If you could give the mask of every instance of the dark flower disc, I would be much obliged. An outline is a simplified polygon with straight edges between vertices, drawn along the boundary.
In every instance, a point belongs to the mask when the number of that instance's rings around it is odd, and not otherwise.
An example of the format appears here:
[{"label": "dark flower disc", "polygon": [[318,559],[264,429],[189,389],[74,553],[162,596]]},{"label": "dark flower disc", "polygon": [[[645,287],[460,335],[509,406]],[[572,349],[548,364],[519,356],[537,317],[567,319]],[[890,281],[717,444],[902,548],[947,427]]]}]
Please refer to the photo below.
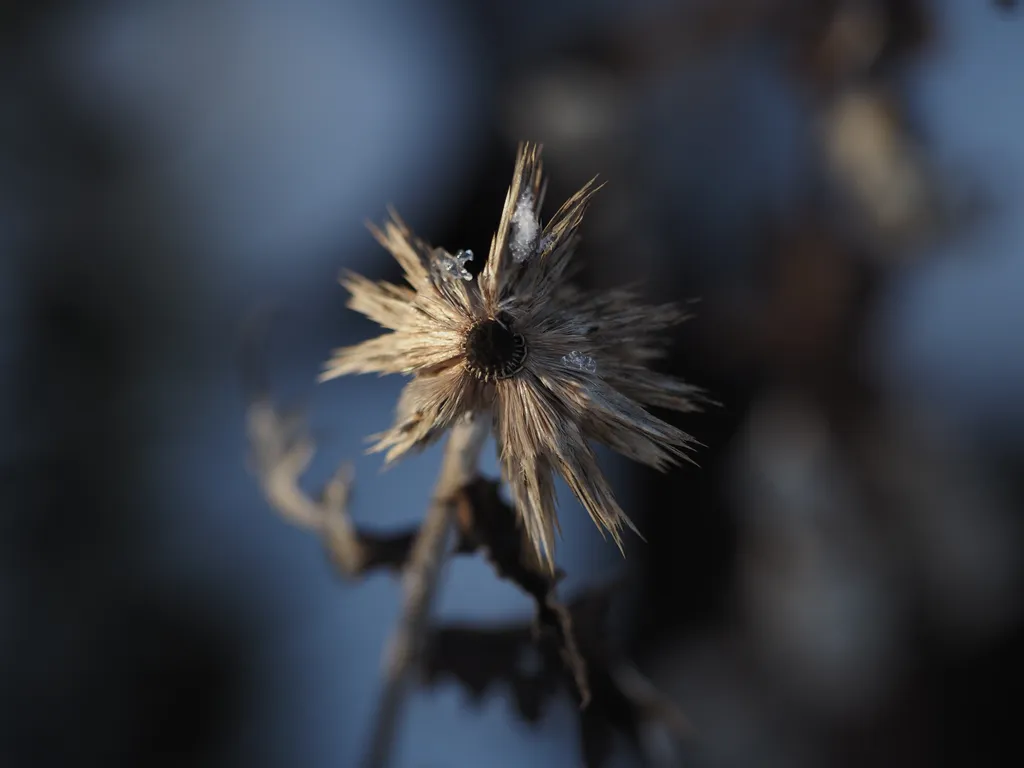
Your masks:
[{"label": "dark flower disc", "polygon": [[466,366],[469,371],[478,378],[485,381],[491,381],[508,378],[516,374],[522,368],[527,356],[527,345],[524,337],[514,331],[512,318],[505,313],[501,313],[496,317],[481,321],[474,325],[467,334],[465,344]]}]

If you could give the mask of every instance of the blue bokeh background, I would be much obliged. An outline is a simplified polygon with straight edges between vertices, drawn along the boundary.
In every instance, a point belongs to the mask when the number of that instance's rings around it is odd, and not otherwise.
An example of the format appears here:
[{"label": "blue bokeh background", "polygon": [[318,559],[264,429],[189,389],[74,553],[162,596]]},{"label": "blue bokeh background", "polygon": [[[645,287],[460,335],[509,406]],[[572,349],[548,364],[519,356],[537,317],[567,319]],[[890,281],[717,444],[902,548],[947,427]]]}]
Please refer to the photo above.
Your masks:
[{"label": "blue bokeh background", "polygon": [[[315,490],[343,459],[356,465],[355,520],[382,529],[416,523],[422,512],[441,457],[436,448],[381,474],[379,456],[365,456],[365,436],[386,428],[402,381],[363,377],[313,384],[329,349],[367,337],[373,326],[346,311],[336,277],[342,267],[392,279],[395,269],[364,228],[392,202],[415,229],[442,246],[486,252],[486,234],[496,223],[520,125],[545,127],[547,118],[517,114],[516,87],[529,74],[560,73],[574,42],[666,4],[561,0],[509,3],[312,0],[50,3],[11,12],[0,55],[0,443],[5,485],[0,545],[0,765],[129,765],[136,755],[164,755],[159,765],[353,766],[362,750],[378,690],[381,651],[398,610],[399,584],[387,573],[344,584],[333,572],[318,540],[273,515],[248,472],[237,346],[245,317],[266,305],[282,310],[269,353],[275,392],[303,402],[320,449],[307,483]],[[1024,301],[1024,88],[1024,18],[983,3],[933,2],[938,39],[905,75],[911,103],[934,156],[980,183],[994,204],[982,223],[930,246],[928,260],[896,272],[872,320],[869,360],[889,393],[931,408],[954,424],[956,439],[1024,454]],[[651,141],[631,150],[648,188],[675,223],[704,219],[723,258],[693,267],[718,283],[741,280],[747,221],[763,201],[782,208],[800,186],[804,103],[742,48],[694,67],[657,68],[633,95],[629,125]],[[520,722],[500,692],[471,707],[464,691],[450,683],[414,693],[397,750],[398,766],[578,765],[576,714],[568,696],[535,728]],[[210,676],[136,677],[164,647],[184,648],[194,627],[215,668],[230,669],[209,739],[175,759],[175,733],[127,737],[148,701],[175,684],[196,686],[199,701]],[[438,609],[442,619],[496,622],[531,617],[531,602],[477,559],[459,559],[447,569]],[[563,593],[615,578],[627,568],[561,484]],[[616,184],[615,170],[559,158],[554,152],[555,194],[598,172]],[[628,508],[645,476],[604,455],[612,481]],[[606,282],[633,275],[630,253],[600,266]],[[54,322],[45,312],[54,296],[86,308]],[[104,378],[89,378],[108,354],[128,361]],[[119,340],[107,352],[82,317]],[[639,275],[655,275],[638,234]],[[148,722],[181,715],[158,706]],[[690,219],[670,212],[683,199]],[[484,471],[498,473],[491,448]]]}]

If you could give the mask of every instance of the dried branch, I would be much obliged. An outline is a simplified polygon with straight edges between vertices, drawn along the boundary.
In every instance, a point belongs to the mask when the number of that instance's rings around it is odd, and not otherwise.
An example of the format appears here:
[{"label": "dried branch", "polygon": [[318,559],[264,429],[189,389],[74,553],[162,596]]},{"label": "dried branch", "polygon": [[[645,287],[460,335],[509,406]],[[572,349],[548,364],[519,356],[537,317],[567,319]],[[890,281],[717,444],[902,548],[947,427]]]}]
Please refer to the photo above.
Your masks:
[{"label": "dried branch", "polygon": [[448,439],[441,471],[427,515],[413,546],[403,577],[405,600],[401,619],[391,640],[387,654],[385,687],[376,713],[366,765],[371,768],[387,765],[410,679],[410,673],[421,645],[445,558],[445,552],[459,491],[475,477],[479,454],[489,431],[489,419],[479,414],[464,419],[453,428]]},{"label": "dried branch", "polygon": [[[586,592],[571,603],[568,612],[579,643],[579,651],[589,673],[591,704],[580,710],[580,738],[584,764],[590,768],[604,766],[610,757],[614,731],[619,731],[651,764],[677,764],[673,757],[658,756],[666,742],[691,737],[693,729],[679,708],[607,644],[606,621],[612,593],[607,587]],[[431,685],[449,677],[464,687],[478,702],[490,688],[505,683],[511,690],[517,711],[527,722],[537,723],[556,694],[563,690],[573,697],[579,694],[572,670],[565,665],[557,639],[548,635],[538,646],[533,626],[517,623],[490,628],[454,624],[433,629],[421,664],[425,683]]]},{"label": "dried branch", "polygon": [[308,467],[315,453],[315,447],[307,432],[304,421],[296,414],[284,414],[277,410],[266,396],[261,396],[253,401],[249,408],[248,427],[251,455],[254,470],[264,494],[272,506],[289,522],[317,532],[321,535],[338,569],[347,576],[355,576],[367,569],[371,551],[355,531],[347,512],[352,479],[351,466],[343,465],[325,487],[320,502],[314,501],[299,487],[298,480]]},{"label": "dried branch", "polygon": [[[455,509],[460,503],[460,492],[475,476],[479,454],[490,428],[486,414],[464,419],[452,429],[429,511],[419,531],[387,535],[370,534],[356,530],[347,511],[353,479],[349,465],[344,465],[325,487],[319,503],[311,498],[298,486],[316,451],[302,419],[294,414],[282,414],[262,391],[254,398],[248,413],[248,430],[254,468],[261,487],[270,504],[288,521],[320,534],[339,572],[352,578],[379,566],[403,570],[404,604],[401,619],[386,653],[385,681],[366,762],[367,766],[385,766],[389,757],[409,680],[409,673],[418,652],[440,576]],[[471,547],[461,546],[462,551],[473,551]]]},{"label": "dried branch", "polygon": [[499,483],[478,477],[463,489],[458,508],[458,520],[462,538],[459,549],[464,552],[482,550],[499,577],[513,582],[534,599],[537,608],[535,634],[549,634],[559,651],[562,661],[572,677],[583,708],[589,704],[590,693],[586,664],[578,649],[569,613],[556,596],[557,585],[564,575],[560,570],[553,573],[539,560],[518,524],[514,510],[502,500],[498,492]]},{"label": "dried branch", "polygon": [[266,348],[271,312],[261,312],[251,317],[243,336],[243,383],[248,394],[247,431],[249,442],[251,468],[268,502],[287,521],[320,534],[338,570],[347,577],[356,577],[376,562],[381,542],[357,533],[348,514],[348,504],[353,479],[351,466],[343,464],[324,488],[319,502],[309,497],[299,486],[299,478],[305,473],[315,454],[315,447],[302,414],[294,409],[284,411],[276,408],[270,396],[266,372]]},{"label": "dried branch", "polygon": [[397,572],[405,566],[418,533],[417,528],[393,534],[369,532],[355,526],[349,515],[349,502],[354,480],[350,465],[344,464],[324,488],[319,502],[311,498],[299,487],[299,480],[313,457],[315,449],[302,421],[296,415],[286,415],[275,409],[267,398],[261,397],[250,406],[248,421],[251,453],[255,471],[264,494],[273,508],[288,522],[318,532],[334,565],[342,576],[355,578],[369,571],[384,568]]}]

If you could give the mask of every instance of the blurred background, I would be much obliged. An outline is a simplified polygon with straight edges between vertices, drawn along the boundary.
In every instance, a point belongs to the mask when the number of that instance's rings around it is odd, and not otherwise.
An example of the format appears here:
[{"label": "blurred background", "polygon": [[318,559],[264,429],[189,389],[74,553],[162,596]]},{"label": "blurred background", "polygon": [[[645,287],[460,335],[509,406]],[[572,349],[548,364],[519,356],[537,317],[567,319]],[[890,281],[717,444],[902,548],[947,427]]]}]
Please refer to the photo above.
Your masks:
[{"label": "blurred background", "polygon": [[[356,462],[355,520],[384,531],[420,519],[441,457],[436,448],[382,475],[363,438],[388,426],[401,379],[365,377],[313,384],[329,349],[370,336],[372,324],[344,308],[341,268],[397,281],[398,269],[364,229],[393,203],[417,233],[437,245],[487,252],[521,138],[545,142],[549,211],[595,173],[606,180],[584,227],[582,282],[595,288],[642,280],[652,299],[692,303],[665,368],[709,390],[721,406],[674,420],[704,443],[691,465],[664,476],[605,456],[615,488],[649,543],[631,540],[625,562],[560,485],[566,596],[621,576],[626,584],[611,627],[629,659],[682,707],[699,733],[676,756],[687,766],[971,766],[1016,764],[1024,755],[1014,708],[1021,700],[1024,424],[1024,18],[1013,2],[942,0],[521,0],[515,3],[313,0],[39,0],[0,7],[0,766],[351,766],[362,752],[378,691],[380,651],[398,613],[399,585],[385,573],[352,584],[338,580],[317,539],[274,515],[247,470],[239,349],[245,317],[266,305],[280,308],[268,361],[276,394],[302,401],[321,450],[307,479],[313,490],[346,458]],[[553,703],[537,725],[524,723],[500,688],[475,701],[451,681],[414,693],[396,750],[398,766],[580,765],[577,709],[568,697]],[[458,559],[446,571],[439,618],[481,625],[531,617],[531,602],[477,559]],[[639,765],[643,755],[618,744],[607,765]]]}]

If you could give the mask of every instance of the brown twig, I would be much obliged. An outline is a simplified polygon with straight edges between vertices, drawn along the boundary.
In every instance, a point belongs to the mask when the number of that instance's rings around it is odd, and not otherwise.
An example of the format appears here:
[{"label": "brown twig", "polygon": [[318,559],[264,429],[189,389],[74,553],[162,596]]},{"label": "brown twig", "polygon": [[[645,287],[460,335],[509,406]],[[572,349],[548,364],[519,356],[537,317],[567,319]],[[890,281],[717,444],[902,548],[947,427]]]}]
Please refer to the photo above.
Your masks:
[{"label": "brown twig", "polygon": [[405,598],[401,618],[388,647],[385,683],[374,722],[369,751],[364,764],[369,768],[380,768],[388,764],[415,662],[426,632],[430,610],[437,590],[450,536],[458,492],[475,477],[479,455],[489,431],[489,421],[483,414],[463,420],[453,428],[448,439],[441,471],[428,512],[417,537],[403,576]]},{"label": "brown twig", "polygon": [[248,428],[253,468],[264,494],[272,506],[290,523],[318,532],[322,537],[338,569],[347,576],[355,576],[366,570],[370,553],[352,525],[347,509],[352,480],[351,466],[343,464],[325,487],[320,503],[309,497],[298,485],[298,480],[308,467],[315,453],[315,446],[307,434],[304,422],[295,414],[282,414],[265,395],[259,395],[253,400],[248,412]]},{"label": "brown twig", "polygon": [[381,538],[356,531],[347,510],[353,477],[349,465],[343,465],[324,489],[320,502],[309,497],[297,484],[310,463],[316,450],[300,417],[280,413],[263,391],[256,394],[248,413],[248,429],[255,474],[268,501],[289,522],[320,533],[339,572],[353,578],[376,566],[404,563],[403,582],[405,597],[401,618],[386,652],[385,682],[373,728],[366,765],[374,768],[388,764],[412,670],[426,632],[428,618],[444,563],[458,495],[476,476],[479,454],[489,432],[489,420],[485,413],[463,419],[452,428],[430,507],[409,549],[409,534]]},{"label": "brown twig", "polygon": [[[694,735],[694,729],[678,706],[629,663],[620,646],[609,638],[608,615],[614,595],[621,585],[619,581],[590,588],[572,599],[566,614],[576,640],[574,647],[587,671],[590,704],[578,711],[582,764],[589,768],[605,767],[612,756],[617,733],[642,755],[646,765],[679,765],[678,747]],[[562,639],[547,631],[538,639],[534,622],[512,622],[494,626],[456,623],[431,627],[422,660],[423,682],[430,687],[444,681],[458,682],[474,702],[480,702],[487,692],[504,685],[511,703],[525,722],[535,724],[543,718],[548,707],[562,691],[581,699],[583,695],[575,669],[566,661]]]}]

